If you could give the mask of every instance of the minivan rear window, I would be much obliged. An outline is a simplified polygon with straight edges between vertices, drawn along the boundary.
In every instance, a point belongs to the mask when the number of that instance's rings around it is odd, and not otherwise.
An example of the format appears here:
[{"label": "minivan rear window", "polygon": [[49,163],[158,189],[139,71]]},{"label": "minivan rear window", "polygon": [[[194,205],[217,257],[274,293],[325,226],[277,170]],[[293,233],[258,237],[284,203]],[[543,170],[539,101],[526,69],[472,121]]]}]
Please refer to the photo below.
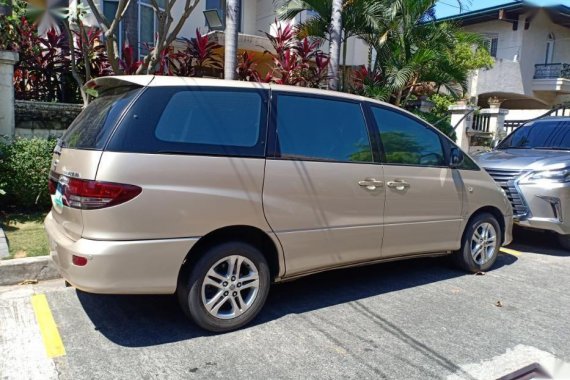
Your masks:
[{"label": "minivan rear window", "polygon": [[139,90],[139,89],[131,87],[118,87],[105,92],[91,102],[78,116],[72,123],[62,138],[62,146],[66,148],[77,149],[102,150],[118,119],[123,111]]},{"label": "minivan rear window", "polygon": [[231,89],[218,87],[180,86],[148,87],[129,109],[105,149],[116,152],[145,153],[151,154],[216,155],[240,157],[264,157],[267,125],[267,89]]}]

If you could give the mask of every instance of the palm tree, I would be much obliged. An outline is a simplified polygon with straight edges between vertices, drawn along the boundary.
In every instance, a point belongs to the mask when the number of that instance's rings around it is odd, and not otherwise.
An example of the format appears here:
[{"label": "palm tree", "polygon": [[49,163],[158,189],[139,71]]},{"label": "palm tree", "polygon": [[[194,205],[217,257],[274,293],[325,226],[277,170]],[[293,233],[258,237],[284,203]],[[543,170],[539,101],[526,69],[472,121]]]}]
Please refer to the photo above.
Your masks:
[{"label": "palm tree", "polygon": [[237,62],[238,29],[239,7],[240,0],[227,0],[226,11],[225,42],[224,73],[224,79],[228,80],[232,80],[236,78]]},{"label": "palm tree", "polygon": [[[459,30],[454,26],[447,23],[435,23],[434,0],[395,0],[389,6],[385,8],[383,17],[384,23],[379,29],[372,31],[366,40],[376,50],[377,54],[375,65],[376,71],[381,73],[384,85],[388,88],[389,100],[400,107],[412,94],[415,88],[422,83],[430,82],[439,87],[444,86],[453,93],[465,88],[468,74],[466,70],[457,69],[450,60],[450,53],[458,42]],[[468,38],[464,32],[463,39]]]},{"label": "palm tree", "polygon": [[[277,10],[278,17],[282,20],[289,20],[293,19],[304,11],[313,11],[313,15],[301,23],[298,27],[301,36],[313,36],[325,39],[331,42],[332,9],[333,4],[332,0],[298,0],[284,1],[274,0],[282,5]],[[377,25],[378,5],[389,0],[378,1],[364,0],[355,0],[345,1],[341,8],[341,31],[339,34],[341,38],[342,52],[342,65],[346,67],[347,40],[352,37],[357,36],[365,32],[364,25]],[[342,83],[342,89],[346,91],[344,72],[343,70]]]},{"label": "palm tree", "polygon": [[[434,57],[434,49],[430,49],[428,44],[420,44],[427,48],[415,51],[416,42],[421,42],[422,33],[425,33],[435,25],[435,6],[436,0],[346,0],[342,9],[342,17],[343,65],[346,65],[346,41],[351,37],[356,36],[364,40],[370,47],[369,54],[371,58],[372,49],[377,51],[376,67],[385,69],[384,75],[388,76],[389,85],[396,89],[404,87],[411,77],[415,68],[420,68]],[[292,0],[286,2],[279,8],[278,13],[281,19],[291,19],[307,9],[313,11],[316,15],[311,17],[300,25],[300,29],[304,34],[322,37],[330,39],[332,29],[332,0]],[[456,0],[461,9],[471,0]],[[401,95],[396,95],[396,103],[400,103],[404,90]],[[398,57],[390,57],[390,48],[393,52]],[[343,89],[346,90],[345,82],[343,77]]]},{"label": "palm tree", "polygon": [[342,36],[342,6],[343,8],[342,0],[333,0],[332,7],[330,29],[330,47],[329,51],[330,57],[328,68],[329,74],[328,88],[332,90],[338,90],[339,76],[340,47]]}]

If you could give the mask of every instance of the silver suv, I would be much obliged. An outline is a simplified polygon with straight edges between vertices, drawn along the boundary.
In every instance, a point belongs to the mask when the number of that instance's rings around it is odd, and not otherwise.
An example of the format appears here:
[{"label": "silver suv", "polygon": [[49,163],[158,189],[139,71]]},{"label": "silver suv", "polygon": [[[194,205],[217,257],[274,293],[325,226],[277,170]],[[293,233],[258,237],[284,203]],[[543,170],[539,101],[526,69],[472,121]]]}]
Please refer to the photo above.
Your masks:
[{"label": "silver suv", "polygon": [[413,115],[390,105],[353,95],[287,86],[187,78],[133,76],[101,78],[87,84],[100,95],[79,115],[55,149],[50,179],[53,207],[45,222],[54,261],[67,281],[81,290],[98,293],[177,293],[184,312],[200,326],[213,331],[225,331],[243,326],[258,314],[265,301],[271,283],[330,269],[422,256],[452,255],[461,268],[473,272],[488,270],[494,263],[501,245],[511,241],[512,210],[507,198],[491,177],[441,133]]},{"label": "silver suv", "polygon": [[513,206],[515,223],[525,227],[551,231],[556,233],[562,246],[570,250],[570,117],[551,117],[530,122],[517,129],[502,141],[495,150],[475,156],[476,160],[497,182],[505,191]]}]

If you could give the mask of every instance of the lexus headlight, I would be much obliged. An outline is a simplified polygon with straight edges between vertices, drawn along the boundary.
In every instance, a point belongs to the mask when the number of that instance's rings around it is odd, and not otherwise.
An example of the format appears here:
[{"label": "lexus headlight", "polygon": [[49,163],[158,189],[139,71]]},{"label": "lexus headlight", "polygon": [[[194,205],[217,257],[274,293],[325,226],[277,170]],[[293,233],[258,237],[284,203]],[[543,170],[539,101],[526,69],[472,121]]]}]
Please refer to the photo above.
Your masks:
[{"label": "lexus headlight", "polygon": [[520,184],[529,184],[552,183],[565,183],[570,182],[570,168],[565,168],[561,169],[551,170],[538,171],[532,172],[520,179]]}]

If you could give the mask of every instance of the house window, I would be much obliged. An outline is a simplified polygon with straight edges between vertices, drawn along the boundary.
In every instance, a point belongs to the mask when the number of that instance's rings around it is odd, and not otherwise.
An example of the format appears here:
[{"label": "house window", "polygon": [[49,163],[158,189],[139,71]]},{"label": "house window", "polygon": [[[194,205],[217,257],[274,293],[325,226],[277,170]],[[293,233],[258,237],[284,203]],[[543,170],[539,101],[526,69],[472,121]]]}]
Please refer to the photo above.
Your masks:
[{"label": "house window", "polygon": [[[103,12],[104,16],[109,23],[114,19],[118,8],[118,0],[103,0]],[[123,56],[122,55],[123,41],[123,21],[121,21],[118,26],[117,34],[118,38],[117,44],[119,49],[119,57]]]},{"label": "house window", "polygon": [[555,37],[553,33],[549,33],[546,48],[545,64],[552,64],[553,62],[554,51],[555,41]]},{"label": "house window", "polygon": [[[139,38],[139,57],[141,58],[148,54],[154,45],[156,35],[158,27],[158,19],[154,10],[151,0],[139,0],[139,26],[138,30]],[[165,0],[157,0],[157,4],[162,11],[165,7]]]},{"label": "house window", "polygon": [[492,57],[497,58],[498,43],[499,39],[498,36],[494,35],[487,35],[483,36],[484,43],[487,49]]},{"label": "house window", "polygon": [[[217,10],[218,14],[220,17],[225,27],[226,5],[226,0],[206,0],[206,10]],[[239,4],[238,27],[238,32],[242,32],[241,24],[243,12],[242,9],[242,5],[243,1],[239,0]]]}]

